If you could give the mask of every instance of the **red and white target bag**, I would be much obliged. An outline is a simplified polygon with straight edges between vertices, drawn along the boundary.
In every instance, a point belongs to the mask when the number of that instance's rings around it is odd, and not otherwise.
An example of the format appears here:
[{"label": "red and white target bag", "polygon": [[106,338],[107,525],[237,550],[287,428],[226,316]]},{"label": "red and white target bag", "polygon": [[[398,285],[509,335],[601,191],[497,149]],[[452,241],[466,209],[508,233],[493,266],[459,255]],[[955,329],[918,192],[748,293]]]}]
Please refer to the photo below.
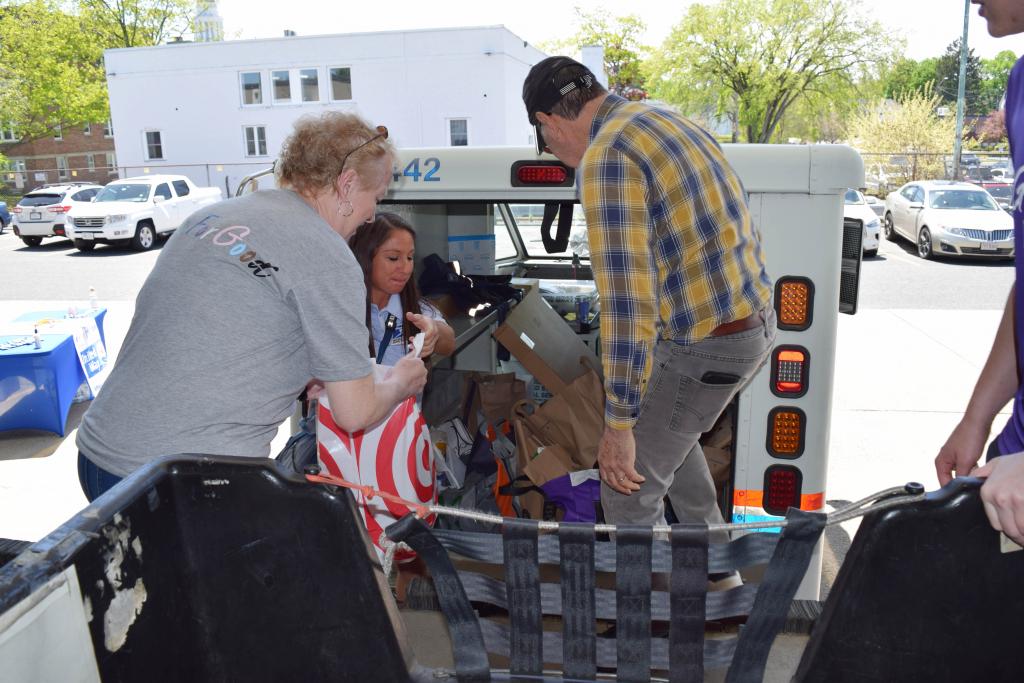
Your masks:
[{"label": "red and white target bag", "polygon": [[[319,399],[317,419],[318,461],[322,471],[355,484],[366,486],[423,505],[436,504],[436,467],[431,451],[430,433],[415,397],[411,396],[397,405],[388,417],[372,427],[350,433],[339,427],[333,419],[325,393]],[[353,494],[368,532],[382,561],[385,553],[380,540],[384,529],[410,511],[407,506],[375,496],[368,502],[361,491],[353,489]],[[395,557],[399,563],[415,558],[415,552],[398,550]],[[428,524],[433,524],[435,514],[423,520]]]}]

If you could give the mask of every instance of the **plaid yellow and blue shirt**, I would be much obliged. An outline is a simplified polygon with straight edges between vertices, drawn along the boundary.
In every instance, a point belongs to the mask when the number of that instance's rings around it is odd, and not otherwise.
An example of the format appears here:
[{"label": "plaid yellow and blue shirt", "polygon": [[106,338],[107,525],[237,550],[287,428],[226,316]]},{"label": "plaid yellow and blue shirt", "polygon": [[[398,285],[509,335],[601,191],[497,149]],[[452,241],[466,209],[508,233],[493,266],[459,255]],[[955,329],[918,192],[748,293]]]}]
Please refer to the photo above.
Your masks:
[{"label": "plaid yellow and blue shirt", "polygon": [[606,425],[618,429],[630,428],[636,422],[642,397],[652,371],[654,346],[660,338],[687,345],[701,341],[719,325],[746,317],[762,309],[770,301],[772,284],[765,270],[760,236],[751,219],[743,186],[715,140],[707,132],[678,114],[609,95],[600,107],[591,126],[589,146],[580,163],[581,199],[587,220],[591,263],[601,302],[601,343],[606,396]]}]

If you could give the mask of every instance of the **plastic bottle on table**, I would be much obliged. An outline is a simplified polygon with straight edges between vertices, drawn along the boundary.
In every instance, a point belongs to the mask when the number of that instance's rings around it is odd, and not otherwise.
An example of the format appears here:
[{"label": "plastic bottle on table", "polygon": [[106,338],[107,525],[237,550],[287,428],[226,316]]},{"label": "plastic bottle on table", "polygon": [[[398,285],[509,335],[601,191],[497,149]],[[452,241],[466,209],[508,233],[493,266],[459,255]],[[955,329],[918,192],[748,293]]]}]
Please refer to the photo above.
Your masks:
[{"label": "plastic bottle on table", "polygon": [[90,308],[94,311],[98,309],[99,307],[97,299],[96,289],[90,285],[89,290],[89,298]]}]

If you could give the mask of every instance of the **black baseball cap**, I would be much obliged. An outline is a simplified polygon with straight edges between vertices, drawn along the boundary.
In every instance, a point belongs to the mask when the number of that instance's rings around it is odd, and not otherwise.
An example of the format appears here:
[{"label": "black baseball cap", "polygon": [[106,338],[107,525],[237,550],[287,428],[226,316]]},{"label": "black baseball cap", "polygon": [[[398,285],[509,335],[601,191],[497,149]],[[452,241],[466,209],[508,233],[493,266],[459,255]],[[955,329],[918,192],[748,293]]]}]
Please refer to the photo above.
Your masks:
[{"label": "black baseball cap", "polygon": [[522,95],[530,123],[535,127],[537,150],[541,154],[546,148],[541,132],[541,127],[535,116],[536,112],[549,113],[554,106],[567,94],[578,88],[589,88],[598,82],[596,77],[586,66],[570,58],[562,56],[554,56],[543,60],[532,67],[524,82]]}]

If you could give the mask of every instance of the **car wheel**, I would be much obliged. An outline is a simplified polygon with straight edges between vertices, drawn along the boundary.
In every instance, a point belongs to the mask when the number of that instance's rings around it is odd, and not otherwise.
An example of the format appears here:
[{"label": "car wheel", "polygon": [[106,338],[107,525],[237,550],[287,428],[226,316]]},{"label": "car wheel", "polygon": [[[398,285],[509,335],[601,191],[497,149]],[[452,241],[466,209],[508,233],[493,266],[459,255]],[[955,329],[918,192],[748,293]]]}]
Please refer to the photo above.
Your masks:
[{"label": "car wheel", "polygon": [[878,249],[874,249],[870,250],[865,250],[863,254],[864,258],[869,258],[877,256],[878,252]]},{"label": "car wheel", "polygon": [[896,236],[893,222],[892,213],[886,212],[883,222],[884,226],[883,230],[885,238],[890,241],[896,241]]},{"label": "car wheel", "polygon": [[95,248],[96,244],[94,241],[89,240],[75,239],[73,243],[76,249],[82,252],[90,252]]},{"label": "car wheel", "polygon": [[42,237],[38,236],[24,236],[20,239],[29,247],[38,247],[42,241]]},{"label": "car wheel", "polygon": [[932,240],[929,229],[927,227],[923,227],[919,234],[917,248],[919,257],[923,259],[930,259],[933,254]]},{"label": "car wheel", "polygon": [[134,238],[130,241],[133,248],[140,251],[147,251],[153,248],[156,241],[156,233],[152,224],[148,223],[142,223],[138,225]]}]

